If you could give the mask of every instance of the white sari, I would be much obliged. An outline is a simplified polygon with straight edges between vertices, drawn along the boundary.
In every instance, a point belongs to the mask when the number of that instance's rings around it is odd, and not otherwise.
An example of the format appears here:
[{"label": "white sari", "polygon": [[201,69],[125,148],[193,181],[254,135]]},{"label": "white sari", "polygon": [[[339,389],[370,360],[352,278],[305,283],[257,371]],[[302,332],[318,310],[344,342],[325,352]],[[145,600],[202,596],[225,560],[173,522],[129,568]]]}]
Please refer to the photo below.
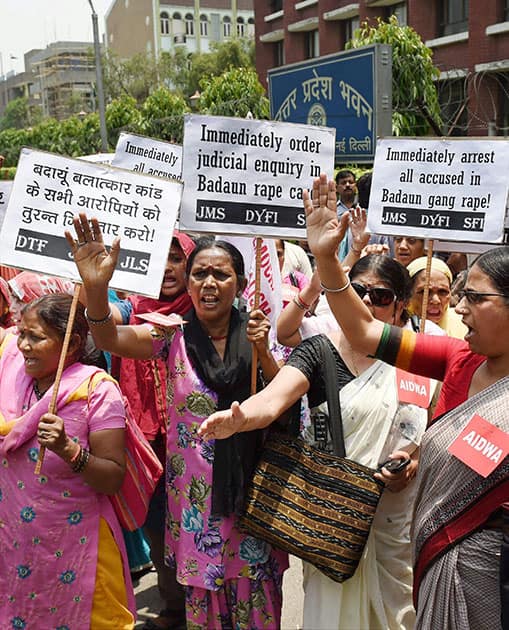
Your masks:
[{"label": "white sari", "polygon": [[[415,493],[415,483],[411,482],[404,491],[397,493],[385,491],[382,495],[363,556],[354,576],[342,584],[332,581],[312,566],[304,562],[304,629],[341,630],[377,629],[406,630],[414,627],[415,613],[412,603],[412,564],[409,532]],[[349,458],[375,469],[387,459],[389,454],[396,449],[412,453],[419,445],[427,423],[427,411],[416,406],[398,403],[395,368],[379,361],[341,389],[340,398],[346,453]]]}]

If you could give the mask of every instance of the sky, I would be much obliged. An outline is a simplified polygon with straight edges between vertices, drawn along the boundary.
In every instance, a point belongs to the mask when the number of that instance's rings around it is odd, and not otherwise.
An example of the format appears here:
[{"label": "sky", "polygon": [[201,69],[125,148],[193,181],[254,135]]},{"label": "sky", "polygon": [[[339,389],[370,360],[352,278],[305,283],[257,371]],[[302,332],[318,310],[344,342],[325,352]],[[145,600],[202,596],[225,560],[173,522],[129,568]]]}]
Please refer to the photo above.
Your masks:
[{"label": "sky", "polygon": [[[0,0],[0,75],[13,71],[17,73],[24,71],[24,54],[33,48],[44,48],[49,44],[56,41],[93,41],[91,10],[88,0]],[[101,41],[104,30],[104,15],[114,0],[91,0],[98,17],[99,30]]]}]

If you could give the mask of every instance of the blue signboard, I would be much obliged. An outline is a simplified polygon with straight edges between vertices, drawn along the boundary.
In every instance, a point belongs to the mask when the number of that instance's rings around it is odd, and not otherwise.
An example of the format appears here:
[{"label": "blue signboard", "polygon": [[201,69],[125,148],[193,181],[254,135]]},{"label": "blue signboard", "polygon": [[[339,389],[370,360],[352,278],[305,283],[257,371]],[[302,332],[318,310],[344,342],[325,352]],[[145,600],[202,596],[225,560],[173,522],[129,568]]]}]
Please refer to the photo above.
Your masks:
[{"label": "blue signboard", "polygon": [[373,162],[377,136],[392,135],[391,121],[392,109],[392,58],[390,45],[375,44],[364,47],[277,68],[270,70],[268,75],[271,116],[274,120],[317,125],[336,128],[336,140],[335,161],[340,164],[355,162]]}]

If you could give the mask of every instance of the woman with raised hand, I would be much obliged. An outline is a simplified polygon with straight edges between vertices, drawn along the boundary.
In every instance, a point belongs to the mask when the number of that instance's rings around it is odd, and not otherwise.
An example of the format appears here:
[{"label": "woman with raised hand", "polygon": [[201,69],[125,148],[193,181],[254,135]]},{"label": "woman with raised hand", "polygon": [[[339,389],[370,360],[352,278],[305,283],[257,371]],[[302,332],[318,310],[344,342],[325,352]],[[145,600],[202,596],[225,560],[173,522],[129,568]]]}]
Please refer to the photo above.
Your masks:
[{"label": "woman with raised hand", "polygon": [[[374,470],[390,459],[400,459],[408,464],[403,471],[394,474],[384,469],[376,475],[385,482],[388,488],[381,497],[363,556],[354,576],[339,585],[310,564],[304,562],[304,629],[379,628],[399,630],[413,628],[415,617],[412,601],[411,551],[409,541],[412,506],[415,495],[415,485],[412,481],[417,467],[418,447],[427,423],[427,409],[399,401],[396,369],[355,350],[337,327],[324,335],[335,362],[347,457]],[[240,404],[234,403],[230,409],[216,412],[203,422],[200,431],[206,438],[222,438],[254,428],[264,428],[279,418],[284,411],[306,394],[312,409],[325,402],[325,361],[322,351],[323,336],[312,336],[299,344],[278,374],[265,389]],[[374,318],[401,327],[407,324],[408,316],[404,310],[410,295],[410,279],[404,267],[386,255],[367,255],[355,263],[350,272],[351,285]],[[312,415],[313,423],[303,431],[306,439],[325,451],[331,449],[331,440],[326,427],[319,424],[321,415]]]},{"label": "woman with raised hand", "polygon": [[166,487],[168,499],[166,529],[167,563],[176,567],[177,579],[186,589],[187,628],[228,628],[279,627],[282,601],[282,575],[287,566],[287,556],[259,540],[241,533],[235,524],[242,507],[246,489],[263,443],[263,432],[253,430],[242,437],[210,444],[199,437],[197,431],[201,421],[217,408],[229,408],[234,397],[242,400],[250,394],[252,342],[256,346],[263,378],[270,381],[279,368],[268,348],[269,322],[260,310],[245,316],[232,306],[245,287],[243,260],[237,249],[228,243],[206,239],[200,240],[186,263],[187,288],[193,307],[184,317],[186,323],[182,329],[163,329],[150,325],[115,326],[107,300],[107,287],[116,265],[120,241],[115,240],[109,253],[105,249],[98,221],[81,214],[74,222],[77,240],[66,234],[87,293],[89,322],[97,345],[114,354],[139,359],[164,356],[168,367],[168,413]]},{"label": "woman with raised hand", "polygon": [[[94,630],[127,630],[134,628],[135,604],[121,529],[108,496],[120,490],[125,471],[125,411],[120,390],[108,374],[94,366],[84,364],[88,327],[82,306],[78,305],[57,397],[56,413],[48,413],[72,300],[70,295],[52,293],[23,306],[17,332],[4,346],[0,362],[0,460],[3,466],[0,481],[0,552],[2,559],[0,578],[0,628],[90,628]],[[41,473],[36,475],[34,469],[42,445],[46,450]]]},{"label": "woman with raised hand", "polygon": [[[444,381],[435,412],[435,420],[423,437],[417,482],[418,488],[413,527],[415,590],[418,628],[501,628],[501,588],[499,574],[504,505],[509,495],[509,459],[501,446],[509,431],[509,263],[509,247],[501,246],[480,255],[471,266],[456,309],[467,329],[465,339],[426,336],[396,327],[375,319],[356,294],[335,255],[345,229],[345,219],[337,220],[335,184],[323,174],[313,185],[311,196],[304,190],[304,204],[307,217],[307,235],[331,308],[347,338],[355,349],[416,373]],[[475,445],[481,441],[480,425],[489,429],[490,455],[480,455],[485,467],[481,475],[475,463]],[[463,445],[463,455],[456,456],[450,453],[451,445]],[[461,439],[465,432],[469,437],[467,441]]]}]

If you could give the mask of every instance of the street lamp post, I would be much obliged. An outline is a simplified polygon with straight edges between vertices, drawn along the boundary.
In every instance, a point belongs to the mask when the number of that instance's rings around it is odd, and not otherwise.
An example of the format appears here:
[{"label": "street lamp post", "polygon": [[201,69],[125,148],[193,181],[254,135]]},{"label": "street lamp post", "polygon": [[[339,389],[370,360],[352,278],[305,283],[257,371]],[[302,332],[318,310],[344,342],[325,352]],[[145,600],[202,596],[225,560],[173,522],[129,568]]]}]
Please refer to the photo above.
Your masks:
[{"label": "street lamp post", "polygon": [[107,153],[108,149],[107,132],[106,127],[105,108],[103,82],[102,67],[100,48],[98,24],[98,18],[91,0],[88,0],[92,11],[93,34],[94,42],[96,72],[97,96],[99,111],[101,141],[102,151]]}]

